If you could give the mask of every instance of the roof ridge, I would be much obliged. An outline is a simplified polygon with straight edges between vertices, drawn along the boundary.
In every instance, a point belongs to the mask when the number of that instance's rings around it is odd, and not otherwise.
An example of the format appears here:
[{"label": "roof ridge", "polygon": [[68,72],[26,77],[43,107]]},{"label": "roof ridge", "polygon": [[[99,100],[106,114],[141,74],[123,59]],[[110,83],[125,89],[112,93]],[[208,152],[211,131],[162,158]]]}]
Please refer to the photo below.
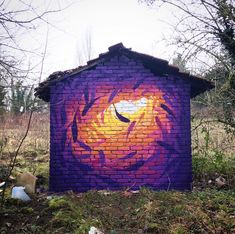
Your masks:
[{"label": "roof ridge", "polygon": [[44,100],[45,101],[50,101],[50,85],[68,78],[80,73],[84,71],[92,69],[102,62],[107,60],[114,56],[122,54],[130,58],[141,61],[145,68],[150,70],[155,76],[166,76],[173,75],[181,78],[191,83],[192,89],[191,94],[191,98],[201,93],[214,87],[212,82],[197,76],[193,75],[189,73],[182,72],[179,68],[171,64],[166,60],[154,57],[154,56],[141,53],[134,51],[130,48],[126,48],[122,43],[119,43],[109,47],[107,52],[99,54],[99,57],[88,61],[86,65],[77,67],[73,69],[62,71],[55,72],[50,75],[45,81],[40,83],[38,87],[35,90],[35,95]]}]

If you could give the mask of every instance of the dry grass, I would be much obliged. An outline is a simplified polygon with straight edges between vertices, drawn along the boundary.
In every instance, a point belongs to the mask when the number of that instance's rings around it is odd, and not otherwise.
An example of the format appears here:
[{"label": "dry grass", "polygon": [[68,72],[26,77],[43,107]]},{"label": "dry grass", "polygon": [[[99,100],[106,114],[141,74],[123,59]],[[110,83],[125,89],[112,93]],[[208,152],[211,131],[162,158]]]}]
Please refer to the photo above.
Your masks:
[{"label": "dry grass", "polygon": [[[28,170],[34,172],[38,167],[40,172],[44,166],[44,171],[48,170],[49,150],[50,141],[49,138],[50,131],[49,120],[49,113],[34,113],[33,116],[29,133],[25,141],[18,157],[16,171]],[[194,155],[204,156],[208,158],[216,152],[222,154],[223,157],[230,158],[234,158],[235,146],[235,137],[231,134],[227,134],[222,125],[201,117],[193,121],[192,122],[192,146]],[[2,150],[0,153],[0,164],[4,163],[9,164],[11,157],[14,153],[20,140],[24,134],[28,122],[29,114],[25,114],[16,117],[8,114],[0,124],[0,145],[5,143],[5,139],[7,139],[6,145],[3,145]]]},{"label": "dry grass", "polygon": [[206,147],[209,149],[216,149],[222,151],[225,155],[230,156],[234,156],[235,152],[235,136],[231,133],[226,132],[226,131],[223,124],[216,122],[214,122],[209,119],[197,119],[191,122],[192,129],[191,134],[192,132],[192,147],[194,151],[201,150],[199,149],[203,149]]},{"label": "dry grass", "polygon": [[[34,113],[31,124],[29,133],[23,146],[22,151],[28,151],[28,149],[31,149],[48,151],[49,147],[49,113]],[[29,114],[25,114],[18,116],[13,116],[9,114],[4,117],[4,121],[0,123],[0,134],[1,138],[7,138],[7,149],[4,150],[14,151],[19,141],[23,136],[25,132],[28,122]]]},{"label": "dry grass", "polygon": [[[51,200],[46,199],[47,193],[36,195],[30,203],[23,203],[7,198],[6,204],[0,211],[0,233],[87,233],[91,226],[96,226],[106,233],[212,233],[235,233],[235,225],[234,221],[235,211],[234,189],[227,187],[221,191],[214,189],[192,192],[194,193],[164,192],[154,192],[143,188],[139,194],[134,194],[122,192],[117,192],[109,194],[92,191],[84,194],[67,193],[60,197],[56,197]],[[221,169],[220,173],[226,172],[230,166],[229,173],[233,173],[230,161],[224,161],[224,154],[227,159],[232,157],[234,153],[234,139],[229,137],[220,125],[209,122],[196,128],[193,133],[193,143],[194,151],[197,155],[194,167],[197,181],[203,180],[208,189],[208,172]],[[32,122],[29,134],[19,154],[14,174],[25,170],[48,179],[49,141],[49,114],[43,114],[35,113]],[[28,115],[23,115],[19,117],[6,116],[5,121],[0,124],[0,134],[3,144],[6,137],[7,143],[0,155],[0,169],[3,168],[3,163],[8,163],[25,131],[27,125]],[[192,129],[199,124],[198,120],[192,124]],[[213,161],[214,154],[217,158]]]},{"label": "dry grass", "polygon": [[[26,138],[17,158],[15,169],[13,172],[13,178],[17,174],[23,171],[28,171],[36,175],[40,175],[48,177],[49,148],[50,143],[49,138],[49,113],[34,113],[33,116],[29,132]],[[9,114],[4,117],[4,121],[0,122],[0,145],[2,145],[2,149],[0,152],[0,181],[6,173],[7,167],[10,163],[14,155],[20,141],[25,133],[29,118],[29,114],[24,114],[20,116],[13,116]]]}]

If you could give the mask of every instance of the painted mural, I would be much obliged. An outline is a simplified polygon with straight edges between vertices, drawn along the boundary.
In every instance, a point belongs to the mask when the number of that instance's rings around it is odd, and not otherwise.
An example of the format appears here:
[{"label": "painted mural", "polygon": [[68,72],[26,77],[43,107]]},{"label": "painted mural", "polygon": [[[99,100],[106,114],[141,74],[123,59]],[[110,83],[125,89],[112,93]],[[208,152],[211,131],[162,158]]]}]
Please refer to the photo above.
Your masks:
[{"label": "painted mural", "polygon": [[[62,190],[71,189],[81,191],[86,191],[90,189],[118,189],[128,187],[135,189],[145,186],[160,189],[190,189],[191,177],[190,141],[189,124],[189,87],[181,83],[177,84],[173,78],[157,78],[137,64],[136,71],[126,69],[126,62],[123,70],[120,64],[116,72],[108,66],[103,65],[94,70],[83,73],[83,75],[54,88],[51,100],[51,155],[55,155],[51,159],[51,183],[52,190]],[[61,174],[63,175],[64,185],[61,185]]]}]

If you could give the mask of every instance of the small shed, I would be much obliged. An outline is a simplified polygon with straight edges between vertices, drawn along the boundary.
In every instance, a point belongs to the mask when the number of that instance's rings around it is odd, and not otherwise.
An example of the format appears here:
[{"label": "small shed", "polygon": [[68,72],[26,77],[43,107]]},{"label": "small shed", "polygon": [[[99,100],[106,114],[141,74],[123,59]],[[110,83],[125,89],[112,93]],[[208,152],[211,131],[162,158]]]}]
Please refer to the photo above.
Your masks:
[{"label": "small shed", "polygon": [[99,190],[104,189],[117,190],[126,188],[137,189],[141,187],[147,187],[158,190],[163,189],[190,190],[192,181],[191,137],[190,130],[190,98],[212,88],[213,84],[206,80],[180,71],[176,67],[169,65],[167,61],[134,51],[125,47],[120,43],[110,47],[108,52],[100,54],[98,58],[88,61],[86,65],[70,70],[52,73],[48,79],[40,84],[36,91],[35,95],[50,104],[50,190],[58,192],[68,190],[83,192],[93,189]]}]

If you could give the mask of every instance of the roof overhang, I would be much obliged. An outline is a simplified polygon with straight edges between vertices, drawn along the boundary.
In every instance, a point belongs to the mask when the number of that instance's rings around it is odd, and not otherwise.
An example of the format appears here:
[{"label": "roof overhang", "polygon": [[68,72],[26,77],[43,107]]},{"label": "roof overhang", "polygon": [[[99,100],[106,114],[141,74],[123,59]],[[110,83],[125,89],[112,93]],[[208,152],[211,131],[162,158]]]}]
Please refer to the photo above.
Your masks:
[{"label": "roof overhang", "polygon": [[191,98],[192,98],[208,90],[212,89],[215,86],[212,82],[197,76],[190,75],[189,73],[180,72],[178,68],[169,64],[166,60],[164,60],[148,55],[136,52],[124,47],[122,43],[120,43],[110,47],[108,52],[100,54],[98,58],[88,61],[87,65],[78,67],[74,69],[63,71],[56,72],[50,75],[45,81],[40,83],[38,87],[35,90],[35,95],[46,102],[50,102],[50,87],[56,83],[60,82],[66,79],[70,79],[75,76],[85,71],[93,69],[99,64],[106,61],[110,60],[113,56],[123,55],[129,58],[136,60],[141,61],[144,67],[150,70],[153,74],[157,76],[161,76],[165,77],[172,76],[182,79],[191,84]]}]

